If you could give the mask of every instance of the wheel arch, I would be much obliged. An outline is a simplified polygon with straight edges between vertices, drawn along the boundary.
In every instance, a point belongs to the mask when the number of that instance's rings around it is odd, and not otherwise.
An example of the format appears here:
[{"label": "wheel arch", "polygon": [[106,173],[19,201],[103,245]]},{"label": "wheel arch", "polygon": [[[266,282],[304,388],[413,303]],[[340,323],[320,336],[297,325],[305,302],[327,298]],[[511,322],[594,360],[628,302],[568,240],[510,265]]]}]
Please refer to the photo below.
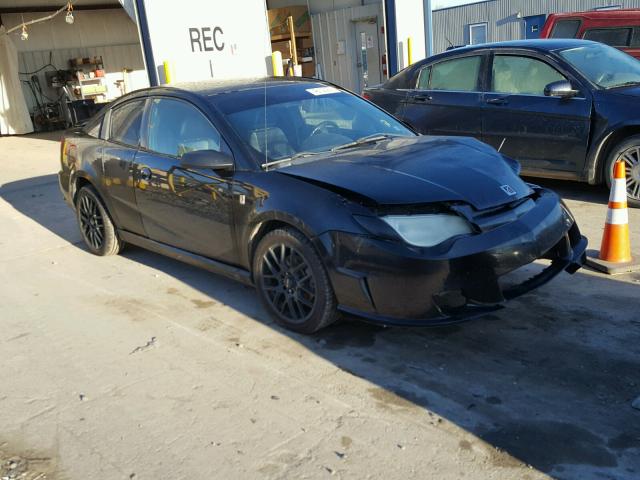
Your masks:
[{"label": "wheel arch", "polygon": [[294,217],[278,215],[268,218],[256,223],[250,231],[248,242],[247,257],[250,270],[253,271],[253,258],[257,247],[261,240],[270,232],[280,228],[291,228],[298,231],[309,239],[315,235],[309,229],[305,227],[303,223]]},{"label": "wheel arch", "polygon": [[74,206],[75,206],[77,199],[77,195],[81,188],[88,185],[92,187],[97,191],[94,184],[87,176],[81,175],[76,175],[76,176],[71,184],[72,186],[71,198],[72,198]]},{"label": "wheel arch", "polygon": [[85,172],[77,172],[70,183],[71,189],[71,198],[73,202],[74,210],[76,203],[78,193],[82,187],[90,185],[100,200],[108,215],[114,225],[118,225],[117,218],[114,213],[108,198],[106,198],[102,191],[99,189],[95,179]]},{"label": "wheel arch", "polygon": [[631,125],[625,125],[610,131],[601,141],[598,146],[594,158],[591,163],[589,170],[588,181],[591,184],[602,184],[605,180],[605,169],[607,160],[612,151],[619,143],[632,136],[640,134],[640,124],[633,124]]},{"label": "wheel arch", "polygon": [[[244,253],[247,255],[246,260],[251,273],[253,269],[253,259],[256,249],[262,238],[270,232],[279,228],[288,228],[293,229],[299,232],[309,239],[318,249],[317,244],[314,240],[320,232],[318,232],[310,225],[304,222],[297,217],[285,212],[275,211],[266,213],[252,223],[251,227],[247,229],[248,233],[246,243],[247,247]],[[322,252],[318,252],[322,257]]]}]

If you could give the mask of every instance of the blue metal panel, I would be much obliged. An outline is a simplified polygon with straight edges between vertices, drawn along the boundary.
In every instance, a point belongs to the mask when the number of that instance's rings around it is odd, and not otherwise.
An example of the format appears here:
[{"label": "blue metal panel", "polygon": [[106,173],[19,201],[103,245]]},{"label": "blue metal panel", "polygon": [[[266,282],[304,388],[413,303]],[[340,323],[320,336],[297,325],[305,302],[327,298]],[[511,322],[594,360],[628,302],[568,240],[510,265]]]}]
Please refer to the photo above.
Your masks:
[{"label": "blue metal panel", "polygon": [[152,86],[158,86],[159,84],[153,52],[151,45],[149,30],[144,0],[136,0],[137,20],[140,32],[144,57],[149,79],[149,84]]},{"label": "blue metal panel", "polygon": [[535,39],[539,38],[543,27],[546,20],[546,14],[530,16],[524,18],[525,24],[525,39]]},{"label": "blue metal panel", "polygon": [[397,31],[395,7],[395,0],[384,0],[385,14],[385,31],[387,39],[387,58],[389,70],[389,76],[391,76],[398,72],[397,43]]}]

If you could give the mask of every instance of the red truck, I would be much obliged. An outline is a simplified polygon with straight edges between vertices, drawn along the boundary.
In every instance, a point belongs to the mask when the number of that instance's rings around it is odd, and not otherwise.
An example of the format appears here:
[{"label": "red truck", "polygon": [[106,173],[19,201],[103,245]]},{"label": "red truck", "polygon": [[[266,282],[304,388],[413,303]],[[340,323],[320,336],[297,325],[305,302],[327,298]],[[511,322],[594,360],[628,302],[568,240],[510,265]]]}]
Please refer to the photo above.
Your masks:
[{"label": "red truck", "polygon": [[550,14],[545,23],[539,38],[577,38],[596,41],[618,48],[635,57],[640,59],[640,9],[620,9],[618,10],[600,10],[583,12]]}]

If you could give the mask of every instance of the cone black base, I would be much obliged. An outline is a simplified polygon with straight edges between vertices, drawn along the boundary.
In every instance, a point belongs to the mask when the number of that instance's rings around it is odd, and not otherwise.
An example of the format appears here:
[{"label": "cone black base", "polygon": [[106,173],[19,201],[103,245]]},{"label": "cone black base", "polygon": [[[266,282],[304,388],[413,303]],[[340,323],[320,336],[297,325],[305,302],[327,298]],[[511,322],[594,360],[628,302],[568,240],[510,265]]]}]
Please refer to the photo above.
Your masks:
[{"label": "cone black base", "polygon": [[640,271],[640,254],[636,253],[632,255],[633,260],[630,262],[619,263],[607,262],[598,258],[599,254],[598,250],[587,250],[586,266],[590,267],[595,270],[611,275],[616,275]]}]

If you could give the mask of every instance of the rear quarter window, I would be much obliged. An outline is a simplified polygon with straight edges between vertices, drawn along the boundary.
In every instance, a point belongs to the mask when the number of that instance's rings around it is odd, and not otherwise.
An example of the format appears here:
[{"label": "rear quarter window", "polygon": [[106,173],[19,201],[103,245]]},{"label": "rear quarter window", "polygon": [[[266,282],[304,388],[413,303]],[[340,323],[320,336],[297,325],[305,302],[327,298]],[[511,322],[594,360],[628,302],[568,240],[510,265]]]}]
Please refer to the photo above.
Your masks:
[{"label": "rear quarter window", "polygon": [[140,142],[141,125],[144,108],[144,100],[131,101],[115,108],[111,111],[110,118],[110,134],[109,139],[127,145],[137,147]]},{"label": "rear quarter window", "polygon": [[103,123],[104,117],[104,112],[102,112],[89,119],[83,127],[83,132],[88,135],[95,138],[100,138],[100,131]]},{"label": "rear quarter window", "polygon": [[579,29],[581,24],[581,20],[577,19],[568,19],[566,20],[560,20],[556,21],[552,29],[550,36],[552,38],[576,38]]}]

